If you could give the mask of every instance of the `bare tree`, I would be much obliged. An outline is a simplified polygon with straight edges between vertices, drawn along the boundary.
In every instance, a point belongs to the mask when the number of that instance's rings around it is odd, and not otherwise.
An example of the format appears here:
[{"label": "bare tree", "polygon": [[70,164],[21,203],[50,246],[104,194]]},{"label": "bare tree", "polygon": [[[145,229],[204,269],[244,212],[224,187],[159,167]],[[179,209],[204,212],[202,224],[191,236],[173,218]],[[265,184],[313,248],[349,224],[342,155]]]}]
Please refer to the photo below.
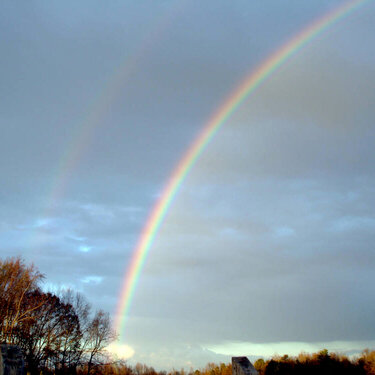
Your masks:
[{"label": "bare tree", "polygon": [[20,345],[26,357],[28,371],[32,374],[37,374],[41,371],[52,371],[56,374],[74,374],[79,367],[89,375],[93,372],[94,367],[97,371],[100,365],[108,365],[105,349],[115,336],[112,330],[109,314],[101,310],[92,315],[90,305],[82,295],[69,290],[59,295],[42,292],[39,287],[40,283],[44,276],[32,265],[27,267],[20,258],[12,258],[0,262],[0,342],[6,342]]},{"label": "bare tree", "polygon": [[41,300],[33,304],[23,304],[28,293],[38,289],[39,284],[44,277],[33,265],[27,267],[20,258],[11,258],[4,261],[0,261],[0,341],[12,343],[14,338],[13,333],[18,324],[28,319],[31,313],[43,305],[45,301]]},{"label": "bare tree", "polygon": [[[68,289],[60,293],[61,301],[66,305],[72,308],[77,319],[77,329],[74,331],[74,324],[70,330],[71,336],[69,341],[70,343],[75,342],[74,351],[70,350],[68,356],[67,354],[65,362],[71,372],[74,372],[76,368],[82,364],[83,357],[85,353],[88,342],[86,333],[90,324],[91,306],[86,299],[81,293]],[[64,351],[65,353],[69,352]],[[66,344],[68,344],[67,340]]]},{"label": "bare tree", "polygon": [[85,335],[87,359],[87,375],[91,375],[90,374],[94,366],[101,363],[105,353],[105,348],[109,343],[115,339],[115,335],[111,327],[111,323],[110,319],[109,314],[99,309],[95,314],[91,321],[89,323],[86,330]]},{"label": "bare tree", "polygon": [[32,311],[27,319],[21,322],[13,333],[13,341],[23,349],[28,367],[28,371],[32,374],[39,374],[38,368],[47,367],[49,362],[54,358],[61,339],[62,331],[61,327],[64,323],[66,314],[66,309],[58,297],[50,293],[43,293],[37,290],[27,294],[24,303],[25,306],[38,304],[38,301],[44,301],[43,305]]}]

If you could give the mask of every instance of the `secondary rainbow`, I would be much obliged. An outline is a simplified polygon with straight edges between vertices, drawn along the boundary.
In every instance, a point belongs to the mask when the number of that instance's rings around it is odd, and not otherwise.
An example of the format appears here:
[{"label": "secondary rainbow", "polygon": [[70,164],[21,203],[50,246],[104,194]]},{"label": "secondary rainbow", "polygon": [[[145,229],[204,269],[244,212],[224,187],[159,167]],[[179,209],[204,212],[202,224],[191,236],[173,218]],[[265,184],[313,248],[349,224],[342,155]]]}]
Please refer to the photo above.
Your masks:
[{"label": "secondary rainbow", "polygon": [[96,138],[99,130],[105,126],[105,116],[109,111],[119,97],[121,91],[132,77],[137,73],[139,62],[145,59],[163,39],[163,36],[170,27],[173,21],[186,7],[188,0],[175,0],[172,4],[161,16],[156,19],[155,23],[134,50],[132,54],[125,57],[117,69],[109,77],[100,93],[91,104],[81,121],[77,123],[69,142],[60,158],[56,169],[57,173],[53,177],[47,198],[45,204],[45,210],[41,217],[48,217],[52,215],[56,204],[60,202],[67,191],[70,183],[80,163]]},{"label": "secondary rainbow", "polygon": [[175,168],[160,197],[153,208],[141,233],[133,253],[132,258],[124,279],[119,298],[116,314],[115,328],[119,335],[120,340],[124,338],[124,328],[137,282],[154,239],[180,186],[208,144],[230,116],[244,101],[251,94],[271,75],[294,54],[328,28],[370,0],[354,0],[347,2],[318,19],[300,32],[270,56],[245,78],[242,82],[213,114],[204,126],[202,131],[192,144]]}]

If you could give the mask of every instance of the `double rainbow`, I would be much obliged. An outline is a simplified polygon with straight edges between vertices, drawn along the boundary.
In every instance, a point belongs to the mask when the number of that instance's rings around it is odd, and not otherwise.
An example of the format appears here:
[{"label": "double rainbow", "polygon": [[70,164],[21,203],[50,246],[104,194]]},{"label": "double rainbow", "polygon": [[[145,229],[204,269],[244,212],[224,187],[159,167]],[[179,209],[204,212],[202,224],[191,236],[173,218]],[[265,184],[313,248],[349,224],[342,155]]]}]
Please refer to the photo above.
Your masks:
[{"label": "double rainbow", "polygon": [[115,329],[120,334],[120,341],[124,336],[124,328],[134,294],[137,283],[154,239],[182,183],[208,144],[230,116],[264,81],[292,56],[320,34],[337,22],[371,0],[352,0],[342,5],[318,19],[300,32],[258,66],[231,94],[211,117],[205,125],[202,131],[192,144],[173,172],[156,204],[153,208],[141,233],[133,253],[131,261],[126,273],[120,295],[116,313]]}]

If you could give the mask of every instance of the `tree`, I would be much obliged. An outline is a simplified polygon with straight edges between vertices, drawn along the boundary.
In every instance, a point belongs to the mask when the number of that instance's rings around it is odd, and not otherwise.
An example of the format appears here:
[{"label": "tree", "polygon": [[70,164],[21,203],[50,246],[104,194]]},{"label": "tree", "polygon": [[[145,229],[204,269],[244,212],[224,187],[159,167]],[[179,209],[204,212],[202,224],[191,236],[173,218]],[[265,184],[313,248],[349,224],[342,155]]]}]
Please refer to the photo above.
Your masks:
[{"label": "tree", "polygon": [[39,289],[39,285],[44,277],[33,265],[27,267],[20,258],[11,258],[4,261],[0,260],[0,341],[4,342],[13,343],[15,337],[13,333],[18,325],[30,318],[31,313],[43,305],[45,301],[41,300],[26,304],[24,302],[27,294]]},{"label": "tree", "polygon": [[266,364],[263,358],[261,358],[257,359],[254,363],[254,366],[257,371],[261,374],[263,374],[265,370]]},{"label": "tree", "polygon": [[82,362],[85,353],[88,348],[89,342],[90,341],[87,332],[89,328],[91,321],[91,306],[82,294],[69,289],[64,291],[59,294],[60,298],[63,303],[72,307],[78,319],[79,327],[79,331],[76,332],[76,340],[79,340],[79,345],[76,344],[74,354],[75,355],[71,354],[68,359],[68,367],[72,369],[76,369]]},{"label": "tree", "polygon": [[38,304],[38,301],[44,301],[43,305],[31,312],[28,318],[18,325],[17,329],[13,334],[13,341],[23,349],[27,363],[28,371],[33,374],[38,372],[39,367],[47,367],[55,356],[61,332],[61,325],[65,318],[65,309],[58,297],[50,293],[43,293],[37,290],[27,294],[24,303],[25,306]]},{"label": "tree", "polygon": [[369,351],[369,349],[365,349],[362,354],[361,358],[359,360],[360,363],[362,363],[363,367],[368,375],[375,375],[375,351]]},{"label": "tree", "polygon": [[109,343],[115,339],[115,335],[111,328],[111,324],[109,314],[101,310],[98,310],[88,325],[84,334],[85,340],[86,349],[87,357],[87,374],[90,375],[93,368],[96,364],[100,364],[104,361],[101,360],[105,353],[105,348]]},{"label": "tree", "polygon": [[[39,286],[44,277],[33,265],[28,266],[19,258],[11,258],[0,262],[0,342],[15,344],[21,347],[25,356],[27,370],[33,375],[42,372],[52,372],[56,374],[74,374],[80,366],[89,375],[95,367],[105,364],[106,354],[105,349],[115,336],[111,328],[109,314],[101,310],[92,315],[90,305],[82,295],[69,290],[59,295],[42,292]],[[155,371],[149,371],[154,375]]]}]

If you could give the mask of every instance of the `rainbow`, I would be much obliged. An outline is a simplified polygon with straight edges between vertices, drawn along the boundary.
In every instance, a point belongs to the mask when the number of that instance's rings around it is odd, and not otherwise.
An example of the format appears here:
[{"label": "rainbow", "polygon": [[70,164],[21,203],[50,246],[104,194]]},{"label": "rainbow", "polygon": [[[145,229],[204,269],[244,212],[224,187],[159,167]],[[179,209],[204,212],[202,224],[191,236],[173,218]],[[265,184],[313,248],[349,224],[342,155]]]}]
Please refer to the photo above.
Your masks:
[{"label": "rainbow", "polygon": [[115,329],[119,334],[119,340],[123,339],[124,333],[124,328],[134,294],[137,283],[154,239],[180,187],[194,165],[206,147],[227,120],[248,97],[252,93],[283,64],[311,41],[334,24],[371,0],[353,0],[347,2],[324,15],[304,29],[271,55],[252,72],[242,82],[213,114],[204,126],[201,132],[177,165],[149,216],[137,243],[124,279],[115,316]]},{"label": "rainbow", "polygon": [[[120,92],[126,84],[136,72],[138,67],[139,62],[147,56],[163,38],[163,36],[168,30],[174,19],[184,10],[187,5],[188,0],[176,0],[169,9],[160,16],[150,30],[140,42],[137,47],[129,57],[125,57],[113,74],[109,76],[108,80],[100,93],[91,104],[88,109],[86,114],[75,128],[68,144],[60,158],[57,169],[57,175],[52,179],[48,197],[46,200],[44,212],[42,217],[48,217],[53,215],[54,207],[66,193],[75,170],[97,136],[97,133],[103,125],[104,118],[116,101]],[[36,239],[36,243],[40,244],[41,242]]]}]

